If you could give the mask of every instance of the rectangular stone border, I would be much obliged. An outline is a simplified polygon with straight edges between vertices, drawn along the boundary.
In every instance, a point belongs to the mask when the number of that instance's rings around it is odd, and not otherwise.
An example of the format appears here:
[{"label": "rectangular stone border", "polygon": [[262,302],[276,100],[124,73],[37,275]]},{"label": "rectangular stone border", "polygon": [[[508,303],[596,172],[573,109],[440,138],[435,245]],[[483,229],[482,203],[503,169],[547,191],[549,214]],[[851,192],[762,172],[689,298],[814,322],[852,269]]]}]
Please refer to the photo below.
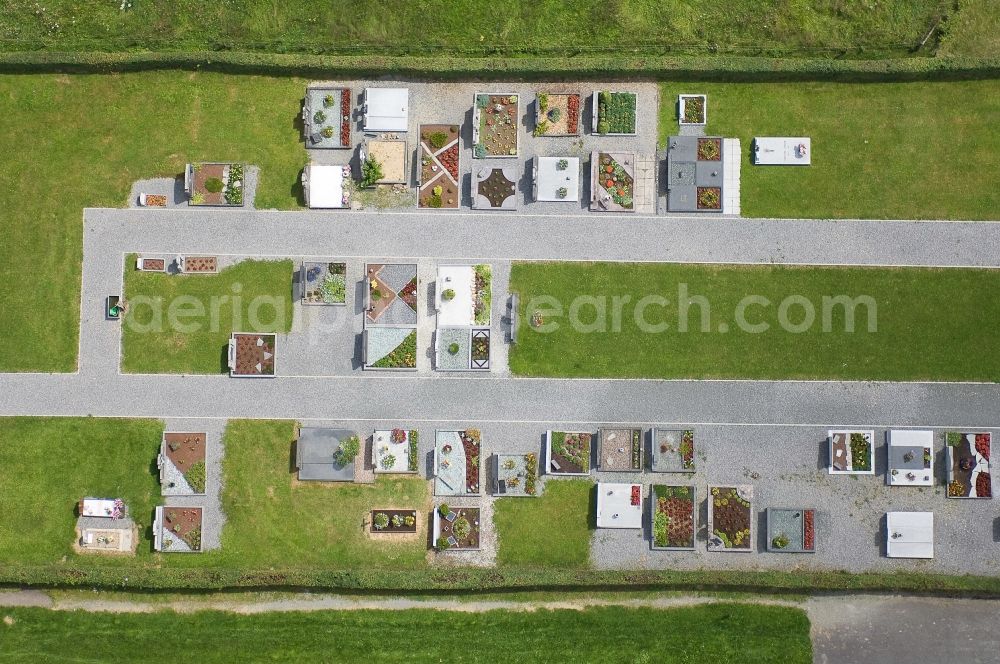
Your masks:
[{"label": "rectangular stone border", "polygon": [[[945,496],[950,499],[961,500],[991,500],[994,496],[954,496],[950,495],[947,489],[954,478],[954,447],[947,442],[948,433],[957,433],[960,435],[980,435],[984,434],[990,437],[990,443],[992,449],[992,435],[987,431],[947,431],[944,433],[945,439],[946,473]],[[992,479],[992,450],[991,448],[991,458],[987,460],[987,466]]]},{"label": "rectangular stone border", "polygon": [[[315,260],[303,260],[300,264],[299,272],[300,276],[300,286],[301,290],[298,300],[301,305],[306,306],[346,306],[346,293],[349,282],[347,278],[347,265],[346,261],[334,260],[324,262]],[[320,265],[327,267],[329,263],[344,265],[345,302],[310,302],[305,300],[305,278],[307,265]]]},{"label": "rectangular stone border", "polygon": [[[729,484],[731,485],[709,485],[707,495],[707,551],[711,552],[734,553],[744,554],[749,553],[754,553],[756,548],[755,537],[756,533],[754,508],[753,503],[753,489],[752,485]],[[714,506],[712,488],[731,488],[736,489],[738,493],[743,493],[749,496],[750,508],[749,528],[750,532],[749,539],[750,547],[743,549],[727,548],[723,546],[713,546],[712,541],[714,530]]]},{"label": "rectangular stone border", "polygon": [[[699,500],[696,485],[692,484],[671,484],[653,483],[650,487],[649,499],[650,507],[649,517],[650,519],[650,549],[656,551],[695,551],[697,547],[697,543],[699,504]],[[653,529],[653,519],[657,510],[657,498],[655,494],[655,486],[680,487],[686,487],[691,491],[693,528],[692,545],[689,547],[674,547],[668,546],[664,547],[655,545],[655,535]]]},{"label": "rectangular stone border", "polygon": [[[679,94],[677,107],[678,113],[678,122],[679,126],[703,126],[707,125],[708,110],[707,103],[707,95],[701,94]],[[704,116],[704,121],[695,123],[685,122],[683,118],[685,113],[686,100],[691,99],[700,99],[703,101]]]},{"label": "rectangular stone border", "polygon": [[[417,454],[418,458],[417,464],[418,468],[413,470],[409,470],[409,457],[407,456],[407,470],[383,470],[378,463],[378,459],[375,436],[379,431],[389,431],[391,435],[391,430],[378,429],[373,431],[372,441],[371,461],[374,473],[380,475],[415,475],[419,473],[419,442],[417,442],[418,448]],[[404,429],[407,437],[405,442],[407,455],[409,456],[410,447],[413,443],[413,434],[417,434],[419,440],[419,432],[415,429]]]},{"label": "rectangular stone border", "polygon": [[453,494],[438,494],[436,491],[436,484],[439,456],[438,433],[464,433],[470,429],[468,428],[459,430],[449,429],[435,430],[433,457],[432,461],[434,473],[430,479],[433,483],[432,490],[432,495],[442,498],[465,498],[480,497],[483,495],[482,488],[484,483],[483,470],[483,451],[485,446],[481,431],[479,445],[480,452],[479,457],[479,491],[475,492],[461,492]]},{"label": "rectangular stone border", "polygon": [[[638,119],[639,93],[626,90],[595,90],[591,96],[592,117],[591,128],[592,135],[600,137],[629,136],[638,136]],[[626,93],[635,95],[635,106],[634,108],[636,131],[630,133],[614,132],[609,132],[605,134],[600,134],[597,129],[599,121],[598,115],[599,103],[599,94],[603,91],[611,94]]]},{"label": "rectangular stone border", "polygon": [[[370,510],[369,519],[369,532],[373,534],[413,534],[418,531],[419,525],[417,510],[410,509],[383,508]],[[399,529],[392,529],[391,522],[391,517],[395,514],[401,514],[411,516],[415,519],[414,526],[411,528],[403,527]],[[384,529],[376,529],[374,523],[374,517],[376,513],[385,513],[389,515],[390,519],[390,525]]]},{"label": "rectangular stone border", "polygon": [[594,438],[595,434],[591,432],[567,431],[561,433],[572,433],[587,434],[591,436],[591,443],[588,457],[589,467],[587,472],[578,472],[580,473],[553,471],[551,469],[551,464],[553,449],[552,438],[553,430],[547,430],[546,434],[545,457],[545,474],[553,476],[582,477],[589,477],[591,472],[594,468],[593,460],[594,448]]},{"label": "rectangular stone border", "polygon": [[[875,470],[874,457],[875,443],[874,430],[848,429],[830,429],[828,432],[828,474],[833,475],[875,475]],[[846,471],[835,470],[833,466],[833,435],[843,433],[848,436],[848,448],[850,444],[850,434],[855,433],[867,434],[870,444],[870,454],[869,462],[870,470],[865,471],[845,470]]]},{"label": "rectangular stone border", "polygon": [[481,508],[461,505],[455,506],[448,505],[451,511],[457,511],[465,509],[474,509],[478,511],[480,516],[479,535],[479,540],[480,546],[474,547],[454,547],[446,549],[441,549],[437,547],[437,542],[440,536],[440,519],[442,518],[440,514],[439,505],[434,505],[432,515],[432,533],[431,544],[437,553],[448,553],[468,551],[478,551],[482,549],[483,528],[482,519],[482,512]]},{"label": "rectangular stone border", "polygon": [[[814,508],[772,508],[770,507],[765,510],[766,518],[766,551],[772,553],[804,553],[811,554],[815,553],[816,527],[815,519],[816,511]],[[775,535],[771,530],[772,522],[771,516],[773,512],[801,512],[803,515],[808,512],[813,513],[814,541],[814,548],[812,549],[787,547],[783,549],[776,548],[772,546],[772,540]],[[802,520],[801,538],[804,544],[805,529],[804,516]]]},{"label": "rectangular stone border", "polygon": [[[645,470],[645,458],[644,441],[646,438],[645,431],[642,427],[628,426],[621,427],[599,427],[597,434],[598,439],[597,444],[598,453],[597,464],[597,470],[604,472],[641,473]],[[627,469],[606,469],[602,467],[602,461],[603,457],[602,453],[604,442],[604,431],[627,430],[632,432],[633,437],[635,431],[639,431],[639,468],[631,467]],[[627,452],[631,455],[632,450],[630,448]]]},{"label": "rectangular stone border", "polygon": [[[681,460],[681,468],[677,469],[656,469],[654,462],[657,456],[656,448],[657,444],[657,432],[679,432],[683,440],[683,432],[691,430],[694,438],[694,429],[670,429],[654,427],[650,429],[650,433],[649,437],[650,447],[649,466],[647,471],[651,472],[665,474],[676,474],[678,473],[691,475],[697,472],[697,462],[690,468],[683,468],[683,460]],[[693,452],[697,450],[696,442],[692,442]],[[678,450],[676,455],[680,456],[680,451]]]},{"label": "rectangular stone border", "polygon": [[[521,141],[521,103],[520,94],[512,92],[488,92],[476,91],[473,98],[472,137],[473,159],[518,159],[521,155],[520,147]],[[513,155],[507,154],[502,155],[486,154],[482,157],[477,157],[475,153],[475,145],[480,143],[479,128],[481,115],[481,111],[477,104],[477,99],[479,95],[513,97],[517,98],[516,106],[515,123],[516,128],[515,145],[516,154]],[[515,195],[517,194],[516,181],[515,182]]]}]

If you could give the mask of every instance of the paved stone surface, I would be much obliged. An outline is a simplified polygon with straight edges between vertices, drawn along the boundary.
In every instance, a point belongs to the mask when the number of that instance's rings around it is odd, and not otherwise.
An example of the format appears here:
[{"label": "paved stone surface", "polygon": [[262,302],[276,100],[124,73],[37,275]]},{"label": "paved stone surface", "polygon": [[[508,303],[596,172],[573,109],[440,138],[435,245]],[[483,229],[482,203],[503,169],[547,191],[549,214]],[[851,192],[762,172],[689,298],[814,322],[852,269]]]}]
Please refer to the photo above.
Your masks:
[{"label": "paved stone surface", "polygon": [[85,211],[85,256],[104,256],[104,260],[86,260],[95,268],[113,262],[107,258],[127,251],[170,254],[247,255],[323,258],[316,252],[335,250],[338,255],[372,262],[413,260],[420,257],[472,260],[638,260],[643,261],[1000,267],[1000,224],[985,222],[934,222],[715,218],[693,215],[654,216],[618,213],[545,214],[457,212],[445,213],[405,212],[197,210],[89,209]]},{"label": "paved stone surface", "polygon": [[816,597],[807,601],[806,608],[812,623],[811,631],[815,664],[866,664],[873,661],[888,664],[908,664],[914,662],[959,662],[966,664],[996,662],[1000,641],[996,627],[1000,608],[1000,601],[882,596],[843,596],[839,597]]}]

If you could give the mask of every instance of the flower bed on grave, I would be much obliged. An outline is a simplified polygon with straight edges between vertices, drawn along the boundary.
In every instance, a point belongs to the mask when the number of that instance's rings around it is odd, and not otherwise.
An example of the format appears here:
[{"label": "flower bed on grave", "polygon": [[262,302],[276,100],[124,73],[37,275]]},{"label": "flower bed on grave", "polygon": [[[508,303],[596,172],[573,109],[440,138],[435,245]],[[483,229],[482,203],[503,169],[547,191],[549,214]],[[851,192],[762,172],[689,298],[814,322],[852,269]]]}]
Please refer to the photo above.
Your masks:
[{"label": "flower bed on grave", "polygon": [[578,136],[580,132],[580,117],[581,95],[577,93],[562,94],[558,93],[539,92],[536,99],[536,107],[534,136],[547,136],[551,137],[568,136]]},{"label": "flower bed on grave", "polygon": [[709,530],[708,551],[726,551],[749,552],[753,550],[752,486],[721,486],[719,487],[710,487],[708,508]]},{"label": "flower bed on grave", "polygon": [[694,549],[695,539],[697,512],[696,488],[692,485],[653,485],[651,491],[652,548],[668,550],[673,549]]},{"label": "flower bed on grave", "polygon": [[992,482],[990,470],[991,436],[990,432],[947,432],[946,436],[947,472],[947,497],[952,498],[992,498]]},{"label": "flower bed on grave", "polygon": [[547,456],[547,465],[546,472],[555,475],[584,475],[589,474],[591,467],[591,456],[592,434],[581,432],[566,432],[550,431],[548,435]]}]

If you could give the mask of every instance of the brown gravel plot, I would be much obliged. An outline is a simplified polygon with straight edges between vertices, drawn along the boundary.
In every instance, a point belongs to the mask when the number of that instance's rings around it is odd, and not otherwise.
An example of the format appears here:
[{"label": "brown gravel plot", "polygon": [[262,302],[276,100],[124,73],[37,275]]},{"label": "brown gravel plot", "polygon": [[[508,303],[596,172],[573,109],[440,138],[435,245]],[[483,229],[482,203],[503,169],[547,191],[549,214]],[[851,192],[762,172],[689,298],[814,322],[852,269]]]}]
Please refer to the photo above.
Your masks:
[{"label": "brown gravel plot", "polygon": [[[373,534],[409,534],[416,533],[419,525],[419,521],[415,521],[413,526],[407,526],[404,524],[398,527],[394,526],[392,522],[392,518],[397,515],[404,518],[408,516],[417,519],[417,514],[416,510],[395,509],[373,509],[369,515],[369,532]],[[385,513],[390,519],[389,525],[382,529],[375,528],[374,523],[374,518],[377,513]]]},{"label": "brown gravel plot", "polygon": [[[204,462],[206,453],[204,433],[166,433],[164,437],[165,447],[167,457],[182,473],[186,473],[195,462]],[[176,450],[171,447],[176,446]]]},{"label": "brown gravel plot", "polygon": [[633,469],[631,464],[632,458],[632,444],[631,429],[602,429],[600,433],[600,453],[599,466],[601,470],[628,471]]},{"label": "brown gravel plot", "polygon": [[[442,517],[440,520],[440,537],[447,538],[454,535],[459,544],[448,550],[473,549],[479,548],[480,542],[480,525],[476,525],[480,518],[480,508],[456,507],[451,509],[459,514],[455,521],[450,523]],[[466,519],[471,527],[469,535],[465,538],[460,538],[454,534],[453,527],[462,516]]]},{"label": "brown gravel plot", "polygon": [[[269,375],[274,373],[274,348],[273,337],[248,334],[236,336],[236,373],[240,375]],[[264,344],[260,346],[256,345],[259,338],[264,339]],[[265,352],[270,353],[271,357],[265,359]],[[256,367],[259,362],[262,368],[259,372]]]},{"label": "brown gravel plot", "polygon": [[396,293],[386,284],[379,279],[378,274],[384,265],[370,265],[368,269],[368,275],[381,294],[380,300],[371,299],[372,310],[367,313],[369,321],[376,322],[390,305],[396,297]]},{"label": "brown gravel plot", "polygon": [[[195,549],[200,549],[200,532],[202,524],[202,509],[187,507],[166,507],[163,511],[164,526],[165,530],[182,539]],[[192,534],[198,531],[199,546],[192,546]]]},{"label": "brown gravel plot", "polygon": [[197,256],[195,257],[186,257],[184,263],[184,271],[187,273],[212,273],[217,272],[217,257],[211,256]]},{"label": "brown gravel plot", "polygon": [[208,192],[205,188],[205,182],[209,179],[213,177],[220,179],[225,184],[224,176],[225,165],[219,164],[203,164],[200,169],[194,171],[194,175],[192,189],[193,193],[201,193],[204,197],[203,205],[219,205],[225,203],[223,192],[221,191],[217,193]]},{"label": "brown gravel plot", "polygon": [[[573,94],[555,94],[549,93],[547,110],[545,115],[538,116],[537,120],[546,119],[550,128],[545,132],[544,136],[563,136],[578,135],[580,122],[578,110],[576,127],[571,131],[568,125],[569,116],[568,107],[570,97],[575,96],[579,99],[579,95]],[[547,113],[554,109],[559,109],[561,116],[558,122],[554,122],[548,120],[547,121]]]}]

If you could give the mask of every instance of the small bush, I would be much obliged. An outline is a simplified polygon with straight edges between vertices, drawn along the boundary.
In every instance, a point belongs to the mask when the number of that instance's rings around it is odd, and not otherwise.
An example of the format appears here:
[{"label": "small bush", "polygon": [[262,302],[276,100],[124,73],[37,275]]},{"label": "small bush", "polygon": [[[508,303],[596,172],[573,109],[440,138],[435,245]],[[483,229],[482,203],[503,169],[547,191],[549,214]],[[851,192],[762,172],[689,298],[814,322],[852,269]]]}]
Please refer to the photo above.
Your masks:
[{"label": "small bush", "polygon": [[215,177],[211,177],[206,180],[204,184],[205,190],[210,193],[218,193],[222,191],[224,185],[221,179]]},{"label": "small bush", "polygon": [[448,347],[448,353],[452,355],[456,355],[459,352],[460,348],[459,344],[455,343],[451,343]]},{"label": "small bush", "polygon": [[377,160],[369,155],[362,164],[362,179],[360,185],[363,189],[374,185],[384,177],[381,165]]},{"label": "small bush", "polygon": [[317,124],[321,124],[325,122],[327,117],[325,113],[320,110],[315,113],[313,117],[313,121]]},{"label": "small bush", "polygon": [[443,200],[441,196],[437,194],[433,194],[428,200],[428,207],[435,208],[443,208]]},{"label": "small bush", "polygon": [[379,512],[374,515],[373,524],[376,529],[379,530],[386,528],[389,524],[389,518],[387,514],[383,512]]},{"label": "small bush", "polygon": [[561,118],[561,110],[558,108],[553,108],[548,112],[547,116],[550,122],[557,123]]},{"label": "small bush", "polygon": [[429,135],[428,141],[432,148],[436,150],[441,148],[448,142],[448,135],[443,132],[435,132]]},{"label": "small bush", "polygon": [[191,465],[184,477],[194,492],[200,494],[205,492],[206,482],[206,467],[204,462],[200,461]]}]

